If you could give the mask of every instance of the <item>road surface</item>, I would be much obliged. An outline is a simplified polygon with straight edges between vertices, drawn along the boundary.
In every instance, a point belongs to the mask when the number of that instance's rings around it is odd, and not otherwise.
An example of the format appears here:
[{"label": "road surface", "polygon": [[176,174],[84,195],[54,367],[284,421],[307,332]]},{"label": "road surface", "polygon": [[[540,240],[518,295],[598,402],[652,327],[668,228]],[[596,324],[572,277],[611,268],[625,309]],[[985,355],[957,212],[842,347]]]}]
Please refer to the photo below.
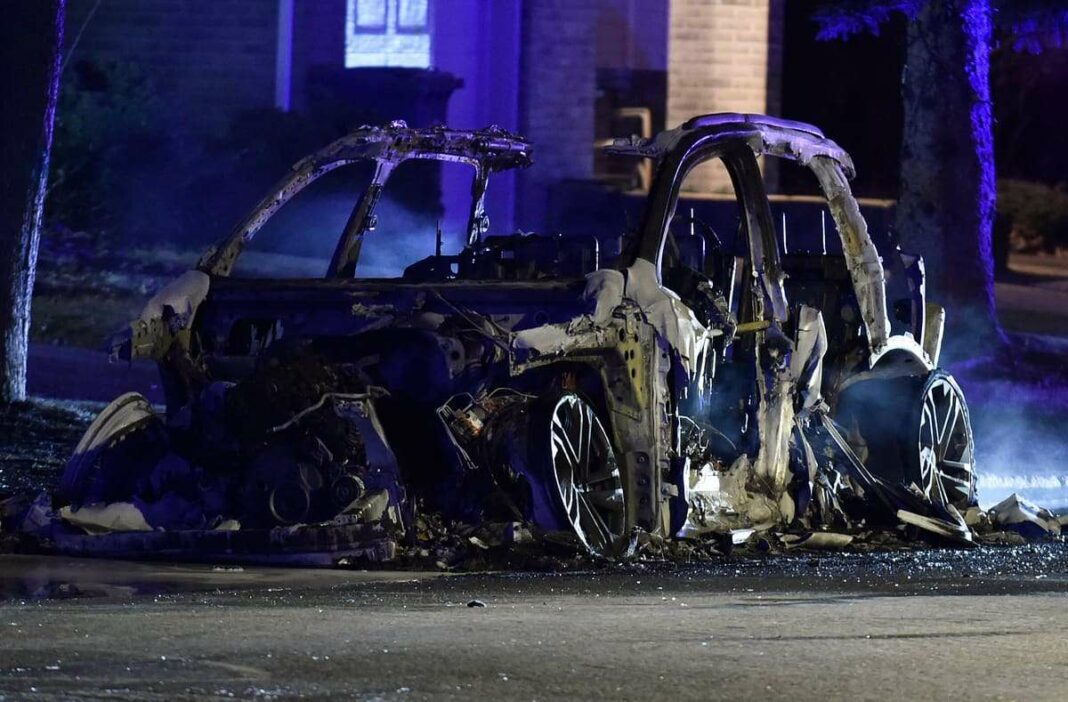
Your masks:
[{"label": "road surface", "polygon": [[953,552],[898,554],[873,559],[809,556],[769,567],[729,563],[713,567],[684,566],[655,572],[640,567],[565,575],[514,574],[470,576],[149,565],[8,556],[0,560],[0,698],[157,700],[337,698],[376,700],[461,699],[569,700],[574,699],[780,700],[873,699],[1061,700],[1068,684],[1068,558],[1063,547],[1025,547],[989,562]]}]

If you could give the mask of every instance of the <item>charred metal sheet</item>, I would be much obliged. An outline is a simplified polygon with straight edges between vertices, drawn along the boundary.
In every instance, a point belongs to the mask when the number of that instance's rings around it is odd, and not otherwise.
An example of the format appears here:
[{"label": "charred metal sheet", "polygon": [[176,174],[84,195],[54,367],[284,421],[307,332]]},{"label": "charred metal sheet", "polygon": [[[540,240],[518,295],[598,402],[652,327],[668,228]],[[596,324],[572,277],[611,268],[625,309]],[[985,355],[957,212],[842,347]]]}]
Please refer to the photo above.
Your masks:
[{"label": "charred metal sheet", "polygon": [[652,139],[620,139],[607,148],[609,152],[626,156],[658,159],[676,149],[684,134],[700,130],[723,142],[746,143],[759,153],[797,160],[806,165],[811,158],[824,156],[839,162],[850,178],[855,172],[852,160],[844,150],[828,138],[816,127],[805,123],[763,115],[732,113],[720,113],[692,118],[677,129],[663,132]]},{"label": "charred metal sheet", "polygon": [[847,266],[853,281],[854,289],[871,346],[878,351],[887,343],[890,335],[890,327],[886,309],[885,290],[886,282],[881,260],[868,232],[866,223],[860,213],[858,205],[850,193],[847,181],[839,164],[828,157],[823,156],[811,159],[810,164],[819,181],[826,196],[831,214],[840,234]]}]

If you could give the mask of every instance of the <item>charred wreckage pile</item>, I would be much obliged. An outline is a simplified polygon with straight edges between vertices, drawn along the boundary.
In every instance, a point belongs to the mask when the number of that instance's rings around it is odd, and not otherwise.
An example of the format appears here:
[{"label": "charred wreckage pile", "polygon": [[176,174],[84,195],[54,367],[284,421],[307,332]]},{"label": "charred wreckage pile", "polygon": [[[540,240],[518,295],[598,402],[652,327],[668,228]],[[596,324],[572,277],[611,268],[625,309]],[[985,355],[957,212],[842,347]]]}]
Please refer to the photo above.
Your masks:
[{"label": "charred wreckage pile", "polygon": [[[880,259],[848,184],[854,170],[848,155],[814,127],[755,115],[721,114],[698,117],[650,140],[620,140],[607,150],[620,158],[652,159],[656,169],[640,228],[624,237],[619,261],[603,266],[595,237],[491,235],[483,199],[490,174],[530,165],[530,144],[502,130],[409,129],[402,123],[360,128],[299,163],[230,235],[157,296],[112,347],[116,357],[156,359],[167,398],[163,414],[134,392],[120,397],[99,414],[77,447],[50,505],[39,502],[22,522],[67,553],[245,557],[315,563],[387,561],[433,538],[433,525],[466,525],[473,544],[569,543],[582,552],[615,556],[665,542],[737,544],[757,534],[787,545],[840,546],[862,533],[885,532],[970,544],[1014,521],[1060,528],[1048,514],[1028,514],[1026,505],[984,514],[976,506],[973,440],[965,398],[951,376],[937,367],[946,313],[924,297],[923,261],[896,250]],[[362,244],[377,225],[376,207],[393,170],[420,158],[466,164],[474,171],[465,247],[456,254],[436,254],[411,263],[399,278],[369,279],[356,276]],[[296,193],[334,169],[371,161],[375,174],[355,204],[323,278],[292,280],[245,279],[230,274],[248,241]],[[796,161],[815,175],[841,242],[841,254],[780,251],[757,157]],[[740,212],[735,250],[726,250],[710,227],[674,227],[681,183],[696,165],[718,159],[730,174]]]}]

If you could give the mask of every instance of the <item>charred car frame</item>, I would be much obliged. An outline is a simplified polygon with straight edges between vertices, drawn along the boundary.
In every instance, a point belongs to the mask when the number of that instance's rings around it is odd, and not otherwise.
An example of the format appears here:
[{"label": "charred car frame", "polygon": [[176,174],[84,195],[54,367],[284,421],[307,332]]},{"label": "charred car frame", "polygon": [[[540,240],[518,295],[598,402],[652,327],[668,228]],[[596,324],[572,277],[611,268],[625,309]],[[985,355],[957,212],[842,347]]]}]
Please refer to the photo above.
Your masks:
[{"label": "charred car frame", "polygon": [[[199,265],[159,293],[112,348],[121,358],[154,358],[160,366],[168,406],[160,416],[138,395],[122,396],[98,417],[73,456],[57,496],[71,514],[96,504],[134,503],[156,530],[191,532],[240,526],[240,530],[355,529],[352,543],[411,539],[416,512],[428,509],[465,522],[518,522],[569,535],[592,553],[620,552],[640,530],[668,537],[739,534],[765,529],[800,532],[905,524],[961,542],[971,539],[962,511],[975,504],[974,449],[966,403],[954,380],[937,366],[945,314],[924,298],[923,261],[894,250],[881,260],[848,184],[854,168],[847,154],[814,127],[763,116],[722,114],[698,117],[652,139],[619,141],[607,149],[621,158],[653,159],[655,172],[641,227],[626,236],[618,262],[604,265],[594,237],[491,235],[483,199],[492,173],[530,165],[530,144],[502,130],[361,128],[301,162]],[[377,205],[389,176],[410,159],[459,162],[475,169],[465,247],[412,262],[398,279],[357,278],[362,243],[375,230]],[[375,174],[352,211],[325,275],[318,279],[256,280],[230,276],[247,242],[295,194],[330,170],[371,160]],[[841,240],[842,254],[784,254],[778,243],[758,158],[794,160],[814,173]],[[730,175],[739,210],[738,250],[724,250],[711,230],[673,228],[682,182],[695,166],[708,160],[720,160]],[[897,284],[889,317],[887,269]],[[364,556],[389,558],[390,548],[367,552]]]}]

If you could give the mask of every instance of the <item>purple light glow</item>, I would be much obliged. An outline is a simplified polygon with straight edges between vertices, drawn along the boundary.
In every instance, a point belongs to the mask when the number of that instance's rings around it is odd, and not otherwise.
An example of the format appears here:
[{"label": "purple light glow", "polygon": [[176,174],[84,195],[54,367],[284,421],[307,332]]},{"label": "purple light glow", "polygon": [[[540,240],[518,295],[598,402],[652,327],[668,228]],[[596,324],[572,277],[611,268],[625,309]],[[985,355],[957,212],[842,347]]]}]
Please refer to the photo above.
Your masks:
[{"label": "purple light glow", "polygon": [[992,105],[990,90],[990,54],[993,38],[992,7],[989,0],[963,0],[960,10],[969,55],[965,67],[965,74],[973,99],[970,117],[972,139],[976,154],[978,173],[977,194],[979,251],[988,309],[996,310],[994,282],[993,227],[996,205],[996,175],[994,155]]},{"label": "purple light glow", "polygon": [[1068,46],[1068,9],[1048,7],[1031,7],[1034,3],[1002,2],[995,5],[995,11],[999,24],[1008,28],[1008,33],[1012,38],[1014,51],[1039,54],[1046,48],[1057,48]]},{"label": "purple light glow", "polygon": [[[988,0],[983,3],[993,15],[991,19],[1011,37],[1015,51],[1039,54],[1044,48],[1068,46],[1068,10],[1058,6],[1057,0]],[[882,26],[897,12],[911,19],[916,16],[928,0],[842,0],[835,3],[829,3],[825,9],[815,12],[813,16],[820,28],[817,37],[821,40],[838,40],[865,33],[878,35]]]},{"label": "purple light glow", "polygon": [[925,4],[925,0],[893,0],[869,2],[858,2],[854,0],[850,2],[844,2],[814,14],[814,18],[820,27],[817,38],[821,40],[829,40],[846,39],[855,35],[867,33],[878,35],[881,27],[885,23],[896,13],[901,13],[910,18],[915,17]]}]

